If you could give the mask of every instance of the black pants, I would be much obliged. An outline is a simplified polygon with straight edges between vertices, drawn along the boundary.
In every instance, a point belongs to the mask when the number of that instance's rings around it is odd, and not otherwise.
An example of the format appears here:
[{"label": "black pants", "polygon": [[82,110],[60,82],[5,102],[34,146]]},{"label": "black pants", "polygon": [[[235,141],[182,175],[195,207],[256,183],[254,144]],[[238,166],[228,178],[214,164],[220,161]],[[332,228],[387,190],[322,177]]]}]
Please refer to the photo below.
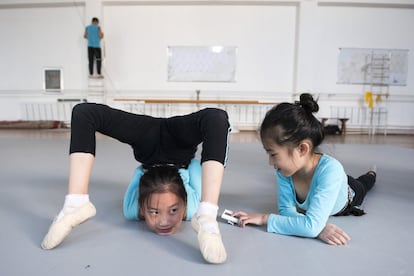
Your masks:
[{"label": "black pants", "polygon": [[198,146],[202,143],[201,162],[208,160],[215,160],[225,165],[227,158],[229,125],[227,113],[222,109],[208,108],[185,115],[166,118],[159,118],[143,115],[135,114],[112,108],[106,105],[90,103],[83,103],[75,106],[72,112],[70,153],[83,152],[95,155],[96,145],[96,131],[130,145],[134,152],[135,159],[145,166],[150,166],[158,164],[172,164],[182,167],[186,167],[194,157]]},{"label": "black pants", "polygon": [[101,57],[101,48],[98,48],[88,47],[88,53],[89,67],[89,71],[90,75],[93,75],[94,60],[96,60],[97,68],[97,72],[99,76],[101,73],[101,66],[102,62]]},{"label": "black pants", "polygon": [[366,213],[361,209],[359,207],[362,203],[368,191],[374,186],[376,180],[376,176],[374,172],[369,172],[365,174],[360,176],[356,179],[348,175],[348,184],[355,194],[351,202],[349,202],[347,207],[342,211],[335,215],[337,216],[352,215],[360,216]]}]

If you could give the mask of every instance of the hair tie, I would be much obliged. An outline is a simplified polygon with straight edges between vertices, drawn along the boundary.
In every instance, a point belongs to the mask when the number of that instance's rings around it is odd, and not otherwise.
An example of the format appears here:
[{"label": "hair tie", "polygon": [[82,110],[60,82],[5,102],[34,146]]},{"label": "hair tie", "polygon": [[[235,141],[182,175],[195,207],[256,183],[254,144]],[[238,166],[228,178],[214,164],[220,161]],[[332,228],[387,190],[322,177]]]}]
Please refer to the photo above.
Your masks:
[{"label": "hair tie", "polygon": [[295,101],[294,104],[298,106],[303,107],[301,103],[299,102],[301,101]]}]

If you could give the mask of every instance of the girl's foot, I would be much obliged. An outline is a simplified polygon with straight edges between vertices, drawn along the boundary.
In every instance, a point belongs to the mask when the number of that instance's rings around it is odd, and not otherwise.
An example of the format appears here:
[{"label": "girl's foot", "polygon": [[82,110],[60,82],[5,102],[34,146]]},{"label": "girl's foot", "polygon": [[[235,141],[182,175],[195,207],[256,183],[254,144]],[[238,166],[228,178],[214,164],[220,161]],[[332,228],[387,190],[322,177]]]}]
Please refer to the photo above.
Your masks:
[{"label": "girl's foot", "polygon": [[[217,264],[224,263],[227,258],[227,254],[221,238],[216,219],[212,217],[205,215],[198,216],[194,215],[191,222],[193,229],[197,232],[200,249],[202,255],[205,260],[210,263]],[[213,224],[214,231],[211,230]]]},{"label": "girl's foot", "polygon": [[368,174],[375,176],[376,176],[377,169],[376,165],[372,165],[367,173]]},{"label": "girl's foot", "polygon": [[41,247],[44,249],[52,249],[59,245],[69,234],[73,228],[84,222],[96,214],[96,210],[94,206],[91,202],[89,202],[81,206],[68,210],[70,208],[64,208],[59,215],[55,219],[50,227],[48,232],[41,243]]}]

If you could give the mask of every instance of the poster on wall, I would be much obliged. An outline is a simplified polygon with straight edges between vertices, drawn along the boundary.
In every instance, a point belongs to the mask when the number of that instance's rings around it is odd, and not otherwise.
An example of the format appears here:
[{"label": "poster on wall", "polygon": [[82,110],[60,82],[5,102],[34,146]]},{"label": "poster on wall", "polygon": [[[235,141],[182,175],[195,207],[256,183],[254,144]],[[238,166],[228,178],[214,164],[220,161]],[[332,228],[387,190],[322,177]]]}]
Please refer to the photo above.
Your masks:
[{"label": "poster on wall", "polygon": [[402,49],[383,49],[361,48],[339,48],[340,51],[338,59],[338,79],[337,83],[342,84],[376,84],[402,86],[406,85],[408,69],[408,50]]},{"label": "poster on wall", "polygon": [[168,81],[175,82],[235,82],[237,50],[237,47],[231,46],[167,46],[168,64]]}]

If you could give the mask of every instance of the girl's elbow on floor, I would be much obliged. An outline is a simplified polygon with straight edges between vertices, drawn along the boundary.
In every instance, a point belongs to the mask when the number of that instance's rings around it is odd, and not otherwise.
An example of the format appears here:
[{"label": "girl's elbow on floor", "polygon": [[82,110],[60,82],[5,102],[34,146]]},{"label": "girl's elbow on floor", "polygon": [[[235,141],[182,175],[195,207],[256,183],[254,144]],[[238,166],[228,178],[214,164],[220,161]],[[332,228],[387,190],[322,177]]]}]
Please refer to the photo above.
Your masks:
[{"label": "girl's elbow on floor", "polygon": [[304,237],[311,238],[315,238],[320,234],[323,229],[324,226],[317,223],[315,223],[311,221],[308,222],[301,226],[302,229],[298,229],[299,235]]},{"label": "girl's elbow on floor", "polygon": [[313,227],[311,228],[310,228],[306,231],[304,236],[310,238],[317,238],[321,232],[322,232],[323,228],[322,229],[319,227]]}]

